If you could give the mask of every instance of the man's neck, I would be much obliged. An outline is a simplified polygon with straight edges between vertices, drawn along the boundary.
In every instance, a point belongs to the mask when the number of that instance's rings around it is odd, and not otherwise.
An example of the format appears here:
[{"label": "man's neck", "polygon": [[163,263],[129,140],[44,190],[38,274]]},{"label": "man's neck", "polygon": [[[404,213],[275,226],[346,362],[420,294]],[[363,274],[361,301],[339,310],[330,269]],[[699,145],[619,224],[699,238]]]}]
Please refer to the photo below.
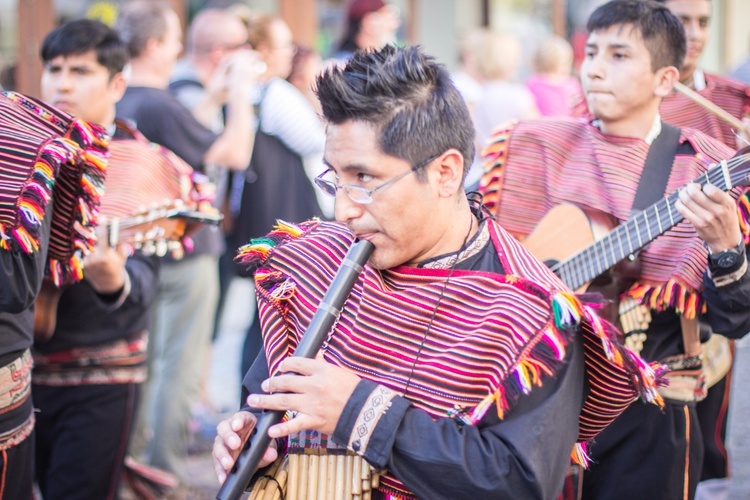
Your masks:
[{"label": "man's neck", "polygon": [[163,89],[167,89],[169,82],[169,74],[164,75],[159,71],[155,71],[148,65],[139,61],[133,60],[131,64],[132,71],[128,82],[128,86],[139,87],[145,87]]},{"label": "man's neck", "polygon": [[705,76],[702,70],[694,66],[689,68],[683,68],[680,74],[680,83],[695,90],[703,90],[706,85]]},{"label": "man's neck", "polygon": [[614,136],[642,139],[648,142],[653,141],[654,129],[656,122],[660,120],[658,108],[652,112],[648,113],[643,113],[639,116],[613,122],[609,122],[601,120],[596,121],[598,127],[603,133]]}]

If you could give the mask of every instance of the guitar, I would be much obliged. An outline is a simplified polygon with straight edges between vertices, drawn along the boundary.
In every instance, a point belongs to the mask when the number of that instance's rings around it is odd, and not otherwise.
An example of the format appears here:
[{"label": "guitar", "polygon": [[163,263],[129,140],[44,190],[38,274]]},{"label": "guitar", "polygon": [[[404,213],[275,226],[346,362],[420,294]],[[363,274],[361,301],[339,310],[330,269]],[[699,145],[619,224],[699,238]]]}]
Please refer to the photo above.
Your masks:
[{"label": "guitar", "polygon": [[[622,304],[618,303],[620,295],[639,278],[640,270],[635,253],[684,219],[674,208],[679,194],[678,190],[636,214],[624,223],[616,227],[612,217],[599,211],[581,208],[571,204],[562,204],[548,212],[522,244],[533,254],[548,265],[553,272],[571,289],[581,292],[593,285],[607,300],[598,312],[627,335],[633,333],[627,340],[633,342],[630,347],[639,352],[645,337],[644,332],[651,320],[650,312],[631,299]],[[702,186],[710,183],[724,191],[750,184],[750,148],[744,148],[735,157],[718,163],[694,181]],[[700,322],[680,317],[685,352],[687,356],[701,355]],[[709,373],[717,360],[708,360],[709,376],[717,378]]]},{"label": "guitar", "polygon": [[[678,190],[636,214],[627,221],[613,228],[612,218],[605,214],[568,204],[559,205],[548,212],[522,244],[538,258],[546,262],[552,261],[550,268],[567,286],[576,291],[584,291],[589,283],[628,258],[634,260],[635,254],[649,243],[682,221],[683,217],[674,208],[679,194]],[[741,186],[750,186],[750,153],[743,153],[714,165],[704,174],[692,181],[702,186],[711,184],[725,191]],[[742,148],[747,152],[750,148]]]},{"label": "guitar", "polygon": [[[147,255],[165,256],[168,251],[181,251],[180,239],[194,231],[203,224],[219,225],[223,217],[220,213],[203,212],[189,209],[178,199],[178,201],[140,211],[126,217],[109,218],[105,224],[104,236],[109,246],[113,248],[121,244],[127,244]],[[57,307],[64,288],[55,286],[51,280],[45,279],[35,302],[34,329],[34,337],[36,341],[47,341],[52,335],[56,326]]]}]

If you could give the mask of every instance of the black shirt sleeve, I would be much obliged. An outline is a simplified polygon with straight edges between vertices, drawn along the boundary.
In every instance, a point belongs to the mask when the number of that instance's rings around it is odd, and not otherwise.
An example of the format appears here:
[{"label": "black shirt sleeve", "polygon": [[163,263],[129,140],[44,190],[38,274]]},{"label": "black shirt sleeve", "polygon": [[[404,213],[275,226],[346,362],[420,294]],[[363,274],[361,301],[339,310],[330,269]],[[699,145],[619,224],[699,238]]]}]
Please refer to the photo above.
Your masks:
[{"label": "black shirt sleeve", "polygon": [[[377,468],[387,468],[420,498],[554,498],[562,487],[558,478],[563,478],[578,431],[578,419],[584,396],[584,375],[583,346],[579,337],[569,346],[565,364],[558,369],[555,377],[520,400],[502,422],[492,409],[477,426],[460,426],[451,418],[434,419],[424,411],[416,408],[404,397],[396,396],[375,429],[366,450],[360,450],[367,461]],[[338,422],[333,438],[338,444],[347,445],[360,410],[369,396],[378,386],[374,381],[362,380],[347,404]],[[257,411],[246,406],[247,394],[261,392],[260,383],[268,377],[267,360],[262,350],[243,380],[242,409],[258,415]]]},{"label": "black shirt sleeve", "polygon": [[704,287],[703,296],[707,304],[707,311],[704,318],[710,325],[713,331],[729,338],[738,339],[746,335],[750,330],[750,266],[739,279],[723,286],[717,286],[708,273],[704,273],[703,280]]}]

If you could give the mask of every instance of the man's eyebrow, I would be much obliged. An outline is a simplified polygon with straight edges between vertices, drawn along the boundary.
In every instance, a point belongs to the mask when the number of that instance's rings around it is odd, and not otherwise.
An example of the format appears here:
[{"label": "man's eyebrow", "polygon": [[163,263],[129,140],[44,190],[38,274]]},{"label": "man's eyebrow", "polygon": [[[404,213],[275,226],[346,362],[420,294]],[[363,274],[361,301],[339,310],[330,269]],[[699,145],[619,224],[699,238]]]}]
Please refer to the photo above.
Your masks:
[{"label": "man's eyebrow", "polygon": [[[610,43],[603,48],[610,49],[628,49],[632,48],[632,45],[625,43]],[[588,42],[585,47],[595,48],[599,48],[600,44],[592,42]]]},{"label": "man's eyebrow", "polygon": [[[363,164],[359,163],[355,163],[353,164],[349,164],[339,168],[338,171],[344,172],[351,171],[361,172],[366,173],[370,171],[369,167]],[[329,161],[325,157],[322,159],[322,163],[332,170],[336,171],[337,169],[333,167]]]}]

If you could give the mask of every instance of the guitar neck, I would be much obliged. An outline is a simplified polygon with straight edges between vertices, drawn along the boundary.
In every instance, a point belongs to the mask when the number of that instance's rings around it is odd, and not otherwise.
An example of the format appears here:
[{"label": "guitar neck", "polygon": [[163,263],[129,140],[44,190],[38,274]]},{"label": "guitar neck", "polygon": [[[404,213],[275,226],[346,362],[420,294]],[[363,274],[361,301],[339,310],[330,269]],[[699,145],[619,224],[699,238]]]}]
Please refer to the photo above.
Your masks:
[{"label": "guitar neck", "polygon": [[[683,218],[675,208],[675,204],[678,199],[679,191],[662,199],[634,216],[588,247],[566,260],[555,265],[551,268],[570,289],[576,290],[607,271],[645,246],[659,236],[681,222]],[[735,179],[726,160],[709,170],[693,182],[703,185],[710,184],[727,191],[744,181],[744,176]],[[740,157],[728,161],[737,165],[747,158]]]}]

